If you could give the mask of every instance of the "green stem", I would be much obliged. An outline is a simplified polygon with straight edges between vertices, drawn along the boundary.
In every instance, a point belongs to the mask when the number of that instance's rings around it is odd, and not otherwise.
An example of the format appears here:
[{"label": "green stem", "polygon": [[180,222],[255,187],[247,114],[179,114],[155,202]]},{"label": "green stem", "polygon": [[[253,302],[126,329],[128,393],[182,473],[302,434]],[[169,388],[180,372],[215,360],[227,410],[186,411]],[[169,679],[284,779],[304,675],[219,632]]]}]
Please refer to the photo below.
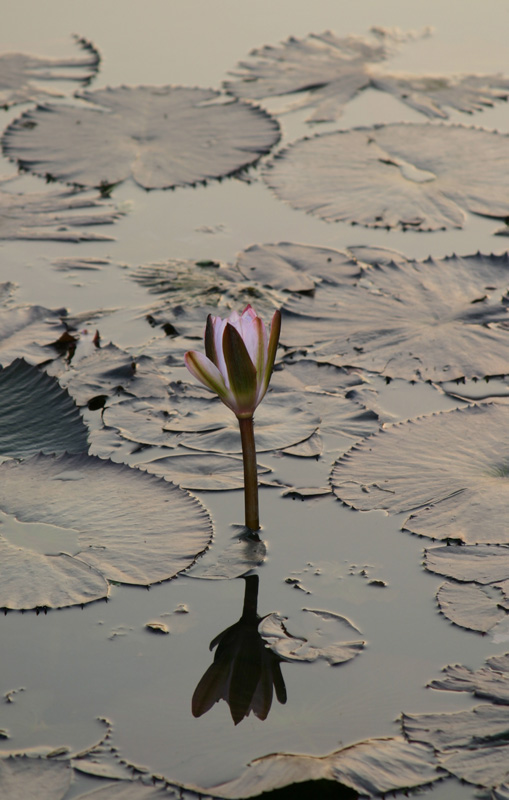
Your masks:
[{"label": "green stem", "polygon": [[245,499],[245,525],[253,531],[260,530],[259,518],[258,497],[258,481],[255,443],[254,439],[253,416],[246,418],[238,418],[241,436],[242,448],[243,455]]}]

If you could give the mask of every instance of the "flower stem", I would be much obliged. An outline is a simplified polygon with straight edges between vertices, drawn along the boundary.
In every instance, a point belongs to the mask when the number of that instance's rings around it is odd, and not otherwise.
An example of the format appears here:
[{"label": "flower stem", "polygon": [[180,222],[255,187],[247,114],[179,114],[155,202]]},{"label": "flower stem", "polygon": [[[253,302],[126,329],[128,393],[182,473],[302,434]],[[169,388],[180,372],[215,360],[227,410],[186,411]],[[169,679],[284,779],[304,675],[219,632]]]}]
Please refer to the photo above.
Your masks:
[{"label": "flower stem", "polygon": [[260,529],[259,519],[258,496],[258,483],[256,455],[254,436],[253,416],[245,418],[238,418],[241,436],[244,472],[245,522],[246,526],[255,532]]}]

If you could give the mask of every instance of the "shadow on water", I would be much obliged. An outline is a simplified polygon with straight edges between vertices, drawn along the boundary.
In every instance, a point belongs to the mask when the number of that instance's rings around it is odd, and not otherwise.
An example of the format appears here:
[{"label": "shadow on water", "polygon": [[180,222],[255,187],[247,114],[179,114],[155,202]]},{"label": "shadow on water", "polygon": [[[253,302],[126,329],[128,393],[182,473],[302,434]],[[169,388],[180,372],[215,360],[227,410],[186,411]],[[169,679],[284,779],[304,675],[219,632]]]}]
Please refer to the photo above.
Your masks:
[{"label": "shadow on water", "polygon": [[259,577],[254,574],[245,577],[245,589],[242,615],[238,621],[216,636],[209,645],[211,650],[217,647],[213,662],[203,675],[194,692],[192,700],[192,712],[194,717],[199,717],[208,712],[216,702],[222,699],[228,704],[235,726],[251,712],[261,720],[266,720],[272,704],[274,689],[279,703],[285,704],[287,699],[286,689],[280,666],[282,660],[268,648],[258,629],[261,618],[257,612]]}]

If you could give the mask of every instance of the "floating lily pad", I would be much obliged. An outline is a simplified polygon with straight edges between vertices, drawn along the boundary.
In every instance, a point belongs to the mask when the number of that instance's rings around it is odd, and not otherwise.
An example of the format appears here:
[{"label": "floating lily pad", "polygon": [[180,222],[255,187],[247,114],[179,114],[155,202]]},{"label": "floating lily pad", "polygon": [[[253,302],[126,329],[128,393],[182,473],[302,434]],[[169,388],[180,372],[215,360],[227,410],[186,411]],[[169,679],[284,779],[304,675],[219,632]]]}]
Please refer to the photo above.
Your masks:
[{"label": "floating lily pad", "polygon": [[76,82],[87,84],[97,73],[100,61],[100,55],[94,46],[87,40],[79,37],[74,37],[76,42],[85,52],[81,58],[51,59],[18,53],[5,53],[0,56],[0,106],[7,108],[12,105],[29,102],[42,102],[50,98],[54,99],[63,95],[45,88],[42,84],[54,82],[55,80]]},{"label": "floating lily pad", "polygon": [[[219,400],[197,398],[192,401],[189,397],[182,405],[182,412],[170,417],[165,425],[165,430],[179,435],[178,442],[190,449],[216,453],[235,454],[242,451],[237,419]],[[256,411],[255,420],[255,434],[257,451],[262,452],[282,449],[306,440],[315,432],[320,423],[320,418],[310,411],[303,408],[301,398],[295,393],[289,392],[283,396],[278,393],[269,393]],[[173,408],[177,407],[174,401]]]},{"label": "floating lily pad", "polygon": [[[355,285],[317,288],[314,297],[292,294],[283,307],[282,341],[285,346],[305,348],[309,358],[358,367],[393,377],[409,379],[421,378],[435,382],[466,377],[504,374],[507,370],[507,351],[509,333],[500,323],[507,321],[507,306],[503,299],[509,284],[509,260],[507,255],[451,257],[439,260],[412,261],[399,257],[394,261],[381,258],[377,264],[378,253],[375,249],[372,264],[359,262],[361,268]],[[359,255],[365,261],[370,258],[370,248],[363,248]]]},{"label": "floating lily pad", "polygon": [[403,738],[370,739],[344,748],[325,756],[316,756],[276,753],[253,760],[238,779],[210,788],[212,795],[224,798],[248,798],[306,781],[323,779],[335,781],[352,789],[362,795],[384,795],[389,792],[407,789],[431,783],[441,777],[437,772],[435,759],[432,748],[406,742]]},{"label": "floating lily pad", "polygon": [[121,213],[113,204],[89,192],[81,192],[73,190],[66,190],[57,192],[17,194],[0,191],[0,213],[2,217],[2,225],[0,229],[0,240],[46,240],[68,242],[93,241],[110,241],[113,237],[81,230],[87,226],[111,224],[119,218]]},{"label": "floating lily pad", "polygon": [[[211,537],[211,522],[203,506],[185,491],[166,481],[125,466],[87,455],[73,456],[65,454],[57,457],[40,455],[23,462],[11,460],[0,465],[0,508],[23,523],[40,523],[60,528],[67,544],[70,536],[75,543],[71,554],[44,558],[43,568],[54,565],[55,591],[58,597],[60,580],[58,573],[62,563],[76,560],[85,573],[99,573],[108,579],[124,583],[147,585],[168,579],[191,566],[208,545]],[[53,601],[45,596],[38,599],[30,589],[35,583],[34,575],[26,587],[27,564],[35,572],[36,556],[30,547],[17,548],[7,542],[6,547],[10,557],[18,566],[6,571],[0,585],[0,607],[22,608],[53,605]],[[51,581],[44,576],[44,589]],[[30,593],[30,606],[23,599]]]},{"label": "floating lily pad", "polygon": [[299,140],[278,153],[264,168],[264,179],[280,199],[287,201],[292,207],[314,214],[328,222],[346,221],[372,227],[399,228],[425,231],[463,227],[467,212],[505,219],[509,213],[509,195],[504,173],[499,166],[509,158],[509,137],[494,132],[461,126],[400,123],[333,132]]},{"label": "floating lily pad", "polygon": [[504,433],[508,429],[509,407],[495,404],[485,404],[433,415],[389,426],[362,442],[337,461],[331,475],[332,490],[342,502],[361,510],[384,509],[390,513],[413,512],[401,525],[406,530],[438,539],[457,539],[466,543],[509,544],[506,514],[508,501],[507,464],[509,460],[509,442]]},{"label": "floating lily pad", "polygon": [[[414,109],[430,117],[447,118],[447,108],[471,114],[508,97],[509,79],[501,75],[436,75],[386,74],[376,64],[386,60],[397,51],[399,44],[417,38],[416,33],[378,27],[371,29],[372,38],[351,35],[341,38],[329,31],[319,34],[311,34],[302,39],[292,37],[277,46],[266,46],[252,51],[249,60],[241,62],[233,73],[234,79],[225,82],[226,90],[239,97],[258,99],[288,95],[287,111],[296,108],[313,108],[313,113],[308,117],[307,122],[330,122],[340,117],[346,104],[360,92],[368,88],[389,92]],[[420,36],[427,35],[430,30],[425,30]]]},{"label": "floating lily pad", "polygon": [[12,756],[7,758],[0,758],[0,795],[7,800],[25,800],[32,797],[47,800],[62,800],[70,786],[72,777],[72,769],[68,761],[22,756]]},{"label": "floating lily pad", "polygon": [[459,545],[451,545],[431,548],[425,550],[425,565],[427,570],[452,578],[457,581],[470,582],[475,582],[479,584],[494,584],[509,577],[509,547],[484,545],[467,546]]},{"label": "floating lily pad", "polygon": [[460,664],[450,665],[442,670],[443,677],[430,682],[429,687],[446,691],[471,692],[478,697],[498,704],[509,705],[509,654],[502,655],[490,657],[486,661],[486,666],[477,670],[473,670]]},{"label": "floating lily pad", "polygon": [[142,356],[138,358],[110,343],[103,347],[94,347],[90,354],[80,359],[73,359],[71,367],[59,376],[59,381],[75,399],[79,406],[87,405],[102,396],[104,405],[108,396],[125,394],[138,397],[168,398],[168,380],[158,371],[157,366],[152,359]]},{"label": "floating lily pad", "polygon": [[253,245],[241,252],[237,258],[236,266],[245,279],[255,280],[259,284],[281,291],[313,294],[316,286],[322,283],[336,285],[358,276],[359,269],[357,263],[350,255],[334,249],[283,242],[278,244]]},{"label": "floating lily pad", "polygon": [[202,336],[206,317],[208,313],[225,317],[233,311],[252,303],[261,317],[271,317],[275,309],[281,306],[284,299],[281,293],[264,286],[254,278],[245,278],[239,269],[215,262],[208,261],[197,262],[189,260],[171,260],[165,263],[142,266],[130,271],[134,280],[146,288],[151,294],[160,296],[161,300],[158,306],[152,303],[149,316],[169,330],[169,334],[172,338],[179,335]]},{"label": "floating lily pad", "polygon": [[[166,478],[181,487],[197,491],[214,491],[244,489],[243,459],[217,454],[181,453],[152,459],[146,462],[138,462],[137,466],[153,474]],[[259,484],[264,486],[273,485],[265,476],[272,471],[269,467],[258,465]]]},{"label": "floating lily pad", "polygon": [[333,612],[304,608],[304,619],[299,621],[303,631],[301,635],[295,636],[286,629],[287,618],[272,613],[262,620],[259,629],[273,651],[285,661],[312,662],[323,659],[333,667],[355,658],[363,650],[365,643],[360,637],[361,633],[351,622],[341,615]]},{"label": "floating lily pad", "polygon": [[87,429],[77,408],[66,391],[62,389],[56,380],[20,359],[17,359],[4,369],[0,369],[0,454],[19,457],[26,457],[40,452],[51,453],[60,452],[79,453],[88,451]]},{"label": "floating lily pad", "polygon": [[223,97],[214,90],[166,86],[121,87],[81,92],[79,97],[86,102],[79,106],[49,104],[26,112],[8,127],[2,139],[4,153],[28,171],[76,185],[91,187],[109,187],[130,178],[146,189],[188,186],[231,175],[254,164],[275,145],[279,138],[279,125],[265,111],[252,105]]},{"label": "floating lily pad", "polygon": [[58,356],[60,348],[59,343],[64,347],[64,340],[68,333],[68,328],[64,321],[67,313],[65,309],[52,310],[36,305],[22,305],[16,306],[9,305],[0,307],[0,364],[6,366],[17,358],[22,358],[30,363],[39,364],[50,361]]},{"label": "floating lily pad", "polygon": [[509,775],[509,756],[508,713],[507,708],[488,704],[470,710],[450,714],[444,713],[411,715],[407,714],[402,715],[402,722],[405,735],[410,741],[430,744],[438,753],[438,759],[441,767],[460,779],[480,786],[491,787],[507,782]]},{"label": "floating lily pad", "polygon": [[507,615],[499,605],[504,598],[501,592],[494,588],[489,589],[473,584],[460,584],[453,582],[445,582],[438,591],[437,599],[441,612],[453,623],[467,629],[484,633],[490,630]]},{"label": "floating lily pad", "polygon": [[321,419],[320,433],[325,436],[331,433],[337,433],[358,438],[369,435],[379,429],[378,415],[350,398],[351,390],[365,385],[365,379],[358,373],[340,368],[330,364],[321,364],[312,360],[302,359],[294,363],[284,363],[278,366],[271,379],[271,388],[274,393],[293,391],[301,393],[309,410],[319,415]]}]

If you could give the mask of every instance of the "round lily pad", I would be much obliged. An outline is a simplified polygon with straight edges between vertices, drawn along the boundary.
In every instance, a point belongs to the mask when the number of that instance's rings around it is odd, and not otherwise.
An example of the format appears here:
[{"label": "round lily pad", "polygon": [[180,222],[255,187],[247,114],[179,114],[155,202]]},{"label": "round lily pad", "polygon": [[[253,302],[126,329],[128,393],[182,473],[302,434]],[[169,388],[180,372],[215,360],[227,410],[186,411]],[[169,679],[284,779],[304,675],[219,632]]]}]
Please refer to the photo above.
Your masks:
[{"label": "round lily pad", "polygon": [[26,112],[9,126],[2,139],[4,153],[26,170],[76,185],[103,188],[118,184],[130,177],[142,187],[148,189],[187,186],[231,175],[255,163],[275,145],[279,138],[279,125],[265,111],[253,105],[223,97],[215,90],[168,86],[121,86],[80,93],[79,98],[87,102],[78,106],[49,104]]},{"label": "round lily pad", "polygon": [[[44,550],[44,541],[39,546],[39,552],[28,546],[18,548],[10,541],[3,548],[17,567],[3,572],[0,578],[0,606],[22,608],[41,606],[65,605],[59,599],[56,603],[47,593],[38,597],[33,590],[35,576],[45,570],[44,583],[45,591],[53,579],[58,598],[63,563],[77,562],[84,575],[98,574],[104,584],[104,578],[124,583],[147,585],[169,579],[191,566],[209,545],[212,533],[210,519],[203,505],[183,489],[139,470],[91,456],[66,454],[58,456],[38,455],[24,462],[10,460],[0,465],[0,508],[22,523],[41,523],[61,529],[69,552],[69,539],[76,542],[69,555],[62,554],[40,559],[40,549]],[[16,605],[9,599],[16,590]],[[25,580],[29,570],[33,573],[31,581]],[[79,574],[76,579],[81,590]],[[51,577],[46,574],[53,568]]]},{"label": "round lily pad", "polygon": [[264,179],[280,199],[287,201],[292,207],[309,212],[328,222],[346,221],[372,227],[399,228],[425,231],[463,227],[467,211],[487,216],[505,218],[509,213],[509,194],[505,172],[499,167],[509,159],[509,137],[499,133],[456,125],[439,125],[396,123],[335,132],[299,140],[276,155],[264,168]]}]

